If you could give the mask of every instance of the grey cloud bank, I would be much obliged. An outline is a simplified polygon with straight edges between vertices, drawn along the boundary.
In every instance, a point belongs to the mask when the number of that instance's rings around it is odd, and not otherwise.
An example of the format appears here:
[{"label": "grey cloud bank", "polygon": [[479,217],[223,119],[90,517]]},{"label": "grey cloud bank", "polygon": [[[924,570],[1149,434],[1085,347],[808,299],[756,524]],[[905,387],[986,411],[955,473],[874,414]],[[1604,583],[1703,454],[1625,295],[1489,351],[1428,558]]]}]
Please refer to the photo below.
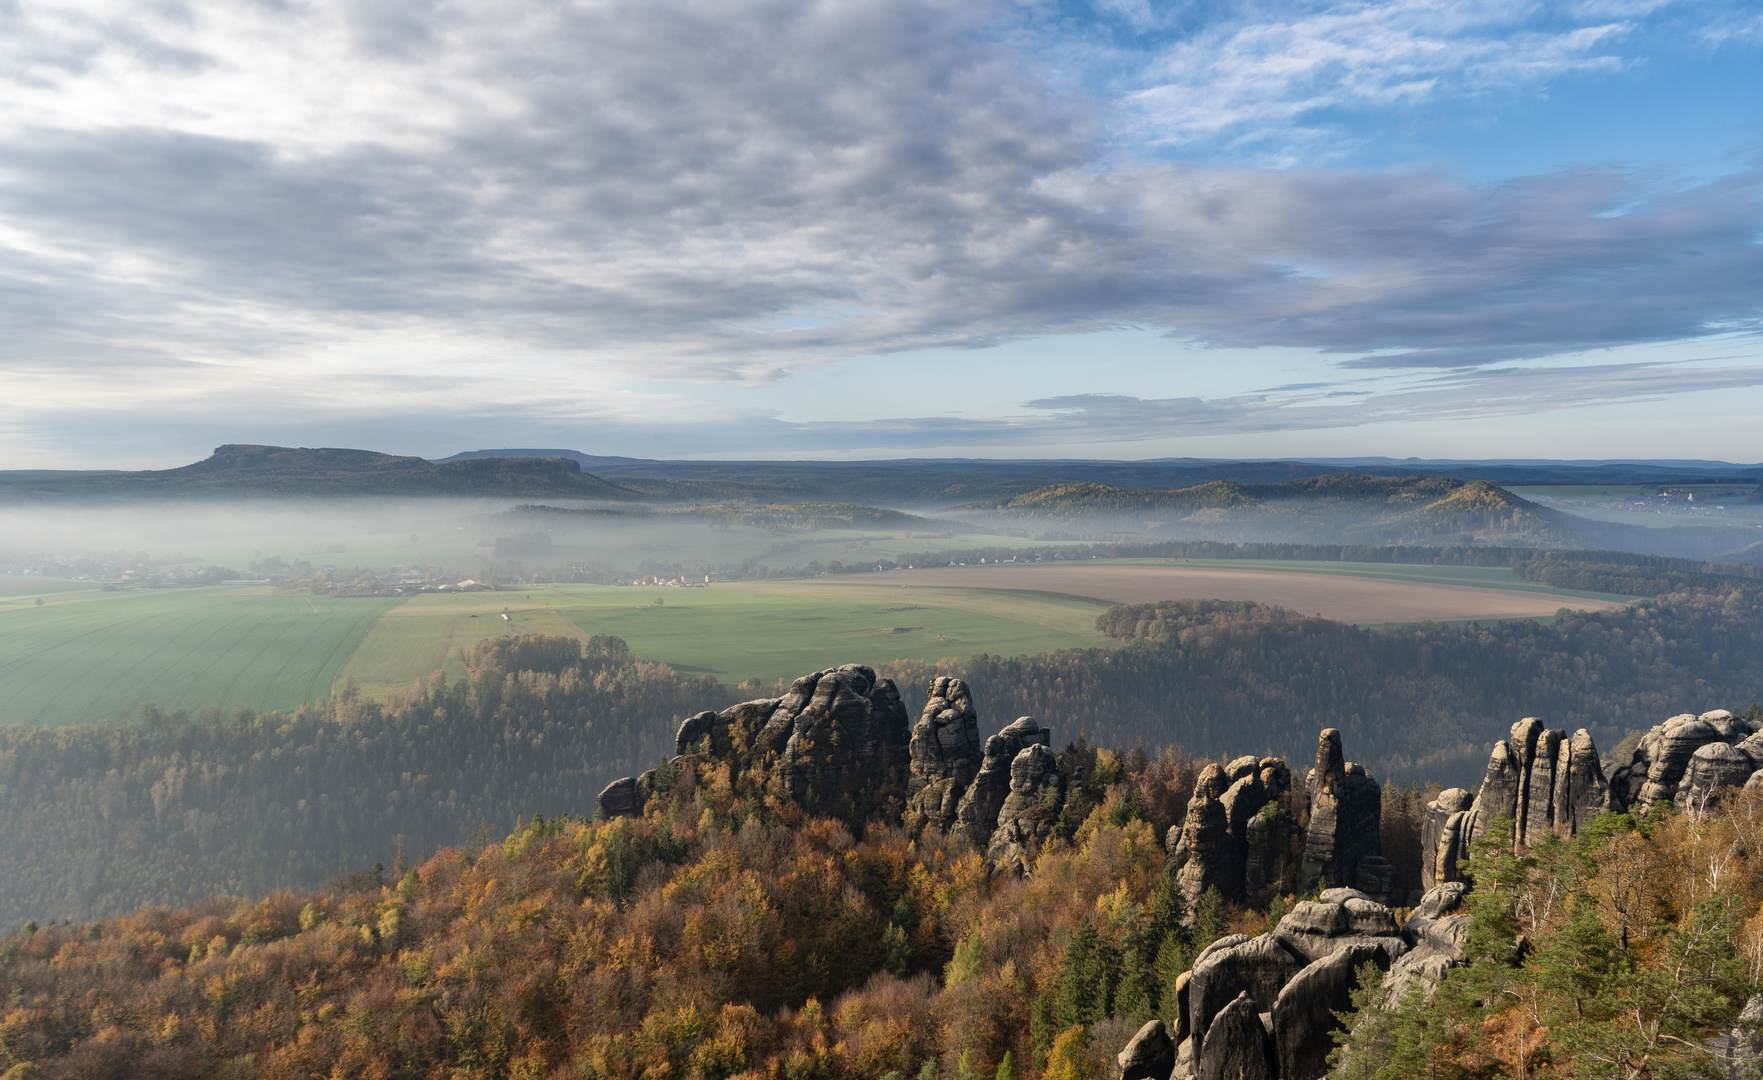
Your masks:
[{"label": "grey cloud bank", "polygon": [[[751,0],[701,4],[323,4],[131,9],[19,6],[0,14],[9,105],[0,105],[0,367],[41,428],[88,408],[198,414],[223,402],[271,399],[316,421],[340,392],[376,396],[385,415],[452,415],[442,393],[424,390],[442,354],[453,382],[494,382],[488,407],[510,417],[601,416],[635,430],[644,424],[591,392],[617,378],[761,381],[833,359],[1140,325],[1211,345],[1312,347],[1356,370],[1457,369],[1450,381],[1375,393],[1376,406],[1288,394],[1136,404],[1072,394],[1031,403],[1050,418],[874,421],[843,434],[755,418],[734,430],[788,432],[785,443],[892,445],[1043,438],[1049,427],[1084,434],[1338,426],[1377,417],[1460,414],[1466,392],[1496,414],[1665,393],[1687,386],[1756,386],[1748,367],[1693,374],[1658,367],[1461,372],[1595,348],[1753,329],[1763,311],[1763,175],[1752,170],[1694,184],[1595,168],[1472,186],[1441,168],[1262,171],[1157,161],[1122,149],[1125,104],[1060,83],[1010,6]],[[1256,51],[1230,123],[1302,113],[1326,71],[1380,40],[1361,19],[1230,32],[1230,49]],[[1162,53],[1158,109],[1206,110],[1235,84],[1194,59],[1204,37]],[[1297,89],[1269,88],[1271,57],[1286,39],[1332,42]],[[1537,46],[1536,63],[1599,64],[1596,36]],[[1477,73],[1520,63],[1471,51]],[[131,390],[136,405],[90,388],[94,379]],[[1370,395],[1343,373],[1328,387]]]}]

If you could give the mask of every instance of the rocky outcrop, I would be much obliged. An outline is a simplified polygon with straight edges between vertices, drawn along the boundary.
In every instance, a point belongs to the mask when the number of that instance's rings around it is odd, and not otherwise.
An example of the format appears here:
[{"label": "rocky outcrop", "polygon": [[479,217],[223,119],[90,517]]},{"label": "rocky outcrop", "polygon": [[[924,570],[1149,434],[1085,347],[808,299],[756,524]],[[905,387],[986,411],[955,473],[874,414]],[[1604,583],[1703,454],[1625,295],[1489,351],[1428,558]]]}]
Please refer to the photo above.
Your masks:
[{"label": "rocky outcrop", "polygon": [[1220,797],[1226,790],[1227,777],[1223,768],[1214,763],[1205,766],[1199,775],[1182,824],[1171,828],[1166,845],[1189,911],[1195,911],[1202,895],[1210,888],[1217,888],[1227,900],[1241,896],[1244,869],[1241,852],[1229,834],[1229,817]]},{"label": "rocky outcrop", "polygon": [[1354,884],[1383,900],[1395,887],[1395,868],[1382,859],[1379,826],[1382,791],[1362,767],[1341,760],[1338,732],[1324,732],[1319,755],[1322,779],[1312,769],[1305,788],[1310,828],[1301,827],[1287,801],[1294,785],[1291,770],[1281,758],[1241,757],[1225,765],[1211,764],[1201,770],[1181,825],[1172,826],[1164,841],[1191,912],[1208,889],[1216,887],[1226,901],[1260,901],[1271,895],[1288,895],[1312,888],[1323,875],[1332,884]]},{"label": "rocky outcrop", "polygon": [[981,767],[983,752],[970,690],[963,680],[939,676],[930,683],[929,697],[919,720],[912,729],[909,745],[910,768],[908,822],[917,828],[932,827],[947,833],[955,824],[958,804]]},{"label": "rocky outcrop", "polygon": [[1278,1073],[1272,1037],[1256,1003],[1244,991],[1217,1014],[1212,1049],[1198,1056],[1200,1080],[1276,1080]]},{"label": "rocky outcrop", "polygon": [[1448,882],[1430,889],[1405,922],[1402,933],[1411,948],[1390,967],[1384,983],[1391,1002],[1399,1002],[1412,992],[1429,995],[1449,969],[1464,962],[1462,946],[1467,935],[1469,916],[1459,910],[1468,886],[1462,882]]},{"label": "rocky outcrop", "polygon": [[1375,945],[1352,943],[1307,966],[1281,990],[1272,1008],[1273,1032],[1279,1075],[1283,1080],[1319,1080],[1329,1073],[1328,1056],[1335,1046],[1334,1033],[1340,1028],[1334,1013],[1352,1008],[1351,994],[1357,983],[1357,971],[1365,962],[1374,962],[1387,969],[1390,962],[1388,953]]},{"label": "rocky outcrop", "polygon": [[1496,820],[1510,821],[1514,841],[1531,847],[1551,832],[1566,839],[1576,835],[1593,815],[1612,807],[1610,786],[1605,780],[1595,744],[1584,728],[1569,737],[1565,731],[1548,729],[1535,717],[1522,719],[1510,729],[1510,738],[1494,745],[1478,795],[1471,801],[1466,790],[1451,788],[1427,805],[1422,830],[1422,885],[1427,888],[1466,877],[1470,843],[1486,834]]},{"label": "rocky outcrop", "polygon": [[992,833],[987,851],[987,862],[994,872],[1008,872],[1026,875],[1042,842],[1053,835],[1063,810],[1066,782],[1055,754],[1038,741],[1019,751],[1010,763],[1009,792],[998,814],[996,831]]},{"label": "rocky outcrop", "polygon": [[1255,938],[1235,935],[1218,940],[1197,957],[1185,980],[1177,980],[1178,1022],[1175,1076],[1263,1076],[1315,1080],[1327,1073],[1327,1055],[1334,1045],[1335,1011],[1347,1009],[1360,965],[1370,961],[1386,972],[1410,949],[1398,932],[1392,910],[1353,890],[1337,889],[1326,892],[1322,901],[1300,902],[1272,931]]},{"label": "rocky outcrop", "polygon": [[[1657,803],[1669,801],[1681,807],[1687,806],[1693,792],[1705,798],[1724,785],[1742,786],[1763,767],[1763,740],[1756,740],[1758,724],[1735,717],[1728,710],[1714,710],[1700,715],[1680,714],[1645,733],[1628,762],[1619,764],[1610,779],[1614,806],[1644,815]],[[1699,750],[1719,744],[1733,749],[1738,756],[1716,750],[1704,758],[1701,767],[1693,765]],[[1744,779],[1732,779],[1746,762],[1752,770]]]},{"label": "rocky outcrop", "polygon": [[1457,867],[1467,856],[1464,818],[1473,806],[1474,797],[1464,788],[1448,788],[1426,806],[1422,826],[1422,889],[1430,889],[1441,882],[1462,880]]},{"label": "rocky outcrop", "polygon": [[[676,736],[677,763],[696,760],[727,763],[738,777],[753,778],[772,794],[819,812],[842,816],[859,808],[899,821],[908,790],[909,766],[906,713],[892,680],[878,679],[872,667],[851,664],[798,678],[783,697],[745,702],[717,712],[700,713],[684,721]],[[600,812],[606,816],[641,812],[640,798],[647,798],[645,778],[623,778],[601,793]]]},{"label": "rocky outcrop", "polygon": [[1050,748],[1051,731],[1025,715],[985,741],[982,763],[972,782],[960,797],[955,812],[953,829],[979,845],[987,844],[1000,823],[1000,816],[1012,790],[1012,770],[1017,757],[1031,746]]},{"label": "rocky outcrop", "polygon": [[1320,732],[1315,766],[1308,774],[1306,784],[1309,807],[1309,818],[1299,879],[1299,892],[1307,892],[1320,882],[1332,886],[1359,886],[1360,860],[1370,855],[1381,860],[1381,788],[1362,766],[1344,761],[1339,731],[1331,728]]},{"label": "rocky outcrop", "polygon": [[625,777],[608,784],[597,796],[597,810],[602,819],[641,815],[646,796],[637,777]]},{"label": "rocky outcrop", "polygon": [[1154,1019],[1144,1025],[1117,1056],[1112,1080],[1168,1080],[1176,1065],[1176,1047],[1161,1019]]}]

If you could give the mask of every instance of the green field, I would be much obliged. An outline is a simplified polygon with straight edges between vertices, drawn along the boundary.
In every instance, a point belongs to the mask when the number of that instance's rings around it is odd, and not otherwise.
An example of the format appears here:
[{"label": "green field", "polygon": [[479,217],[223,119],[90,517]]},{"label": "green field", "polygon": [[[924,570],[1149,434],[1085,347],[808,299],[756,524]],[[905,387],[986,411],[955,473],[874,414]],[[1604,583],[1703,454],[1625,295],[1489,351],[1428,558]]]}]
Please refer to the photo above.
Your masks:
[{"label": "green field", "polygon": [[543,594],[564,615],[587,632],[618,634],[641,657],[664,660],[682,672],[710,674],[727,683],[755,677],[766,685],[830,665],[852,662],[875,663],[902,658],[928,660],[988,653],[1010,655],[1095,645],[1102,640],[1094,625],[1106,602],[1032,592],[961,588],[900,588],[855,577],[854,582],[751,582],[720,584],[707,589],[645,590],[634,587],[565,587]]},{"label": "green field", "polygon": [[[101,590],[87,583],[13,577],[0,582],[0,722],[53,725],[107,718],[147,700],[167,710],[246,705],[258,710],[286,709],[331,695],[353,680],[362,694],[375,699],[408,688],[438,668],[457,678],[460,648],[496,634],[616,634],[644,659],[665,661],[684,674],[709,674],[728,685],[756,678],[764,687],[834,663],[1019,654],[1102,644],[1093,624],[1105,601],[1022,589],[920,585],[904,589],[884,574],[855,574],[804,580],[731,582],[691,589],[553,584],[498,592],[427,593],[404,599],[341,599],[252,588]],[[1559,594],[1563,591],[1513,579],[1509,569],[1235,560],[1187,560],[1190,565],[1488,587]],[[1125,564],[1170,565],[1165,560],[1125,560]]]},{"label": "green field", "polygon": [[328,695],[334,675],[370,625],[396,601],[271,593],[268,589],[216,588],[106,592],[94,588],[66,589],[47,581],[36,595],[10,591],[0,603],[0,723],[47,725],[97,720],[149,701],[167,710],[246,705],[258,710],[287,709]]}]

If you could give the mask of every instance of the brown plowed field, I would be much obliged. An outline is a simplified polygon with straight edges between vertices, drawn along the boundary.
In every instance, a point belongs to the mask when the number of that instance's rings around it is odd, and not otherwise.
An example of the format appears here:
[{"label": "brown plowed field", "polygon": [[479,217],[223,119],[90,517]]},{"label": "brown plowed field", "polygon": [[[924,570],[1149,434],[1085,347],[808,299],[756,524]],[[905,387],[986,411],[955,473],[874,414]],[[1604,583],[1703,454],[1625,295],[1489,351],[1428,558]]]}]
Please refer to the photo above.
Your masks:
[{"label": "brown plowed field", "polygon": [[1250,600],[1350,623],[1369,624],[1431,620],[1474,620],[1547,616],[1564,607],[1594,611],[1622,606],[1618,603],[1563,595],[1483,587],[1318,573],[1180,566],[1030,564],[907,570],[873,576],[888,585],[982,588],[1037,591],[1087,597],[1115,603],[1136,603],[1189,598]]}]

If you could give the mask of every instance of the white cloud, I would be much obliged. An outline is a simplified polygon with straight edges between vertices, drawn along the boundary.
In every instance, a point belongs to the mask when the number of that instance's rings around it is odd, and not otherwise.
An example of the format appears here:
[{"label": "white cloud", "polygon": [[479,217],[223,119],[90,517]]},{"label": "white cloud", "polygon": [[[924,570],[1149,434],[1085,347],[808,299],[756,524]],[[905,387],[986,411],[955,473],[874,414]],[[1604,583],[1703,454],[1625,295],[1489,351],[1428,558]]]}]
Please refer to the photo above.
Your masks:
[{"label": "white cloud", "polygon": [[[0,17],[0,371],[33,408],[126,406],[129,395],[179,409],[263,397],[412,413],[471,385],[504,416],[613,408],[596,390],[627,377],[762,380],[835,358],[1136,324],[1223,345],[1316,347],[1363,367],[1464,367],[1752,325],[1759,317],[1758,175],[1678,187],[1609,171],[1561,174],[1478,188],[1429,170],[1260,172],[1126,160],[1106,169],[1114,104],[1051,90],[1053,78],[999,22],[1011,9],[951,1],[767,0],[538,3],[321,2],[132,5],[89,1],[7,7]],[[1627,9],[1540,29],[1525,4],[1404,2],[1239,16],[1177,36],[1155,61],[1161,88],[1141,98],[1171,140],[1302,125],[1313,110],[1520,83],[1611,61]],[[1246,400],[1205,413],[1248,424],[1268,409]],[[1160,10],[1126,2],[1122,19],[1154,30]]]}]

